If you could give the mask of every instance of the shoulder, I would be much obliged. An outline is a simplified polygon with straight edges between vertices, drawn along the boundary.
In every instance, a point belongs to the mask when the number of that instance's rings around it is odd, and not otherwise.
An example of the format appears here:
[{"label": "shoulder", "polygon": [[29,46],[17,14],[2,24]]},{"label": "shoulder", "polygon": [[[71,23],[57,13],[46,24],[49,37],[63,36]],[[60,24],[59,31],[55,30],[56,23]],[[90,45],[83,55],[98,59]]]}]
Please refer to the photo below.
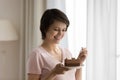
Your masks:
[{"label": "shoulder", "polygon": [[31,52],[28,57],[28,62],[34,62],[32,63],[38,62],[36,63],[40,62],[43,66],[43,58],[45,57],[42,56],[43,52],[41,48],[42,47],[37,47],[35,48],[31,51]]},{"label": "shoulder", "polygon": [[35,48],[30,52],[29,57],[40,57],[43,52],[42,48],[39,46]]}]

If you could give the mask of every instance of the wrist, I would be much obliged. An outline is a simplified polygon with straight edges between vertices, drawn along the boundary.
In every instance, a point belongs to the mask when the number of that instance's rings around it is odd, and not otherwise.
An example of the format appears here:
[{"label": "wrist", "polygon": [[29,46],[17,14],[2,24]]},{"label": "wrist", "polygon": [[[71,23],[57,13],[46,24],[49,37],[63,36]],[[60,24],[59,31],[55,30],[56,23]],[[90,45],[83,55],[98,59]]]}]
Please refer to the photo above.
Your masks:
[{"label": "wrist", "polygon": [[53,69],[50,74],[44,79],[47,80],[53,80],[56,75],[56,74]]},{"label": "wrist", "polygon": [[51,74],[52,76],[56,76],[57,75],[54,69],[53,71],[52,69]]}]

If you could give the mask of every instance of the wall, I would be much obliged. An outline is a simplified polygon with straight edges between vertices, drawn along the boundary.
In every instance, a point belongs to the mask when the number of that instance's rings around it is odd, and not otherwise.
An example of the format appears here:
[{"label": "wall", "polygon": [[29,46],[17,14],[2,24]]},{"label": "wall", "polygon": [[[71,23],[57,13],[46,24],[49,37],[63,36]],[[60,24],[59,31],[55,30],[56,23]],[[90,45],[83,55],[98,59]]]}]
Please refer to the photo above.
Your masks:
[{"label": "wall", "polygon": [[[19,74],[19,41],[11,41],[7,42],[0,42],[0,80],[18,80]],[[20,23],[20,19],[21,15],[20,17],[21,13],[20,15],[21,11],[20,13],[21,9],[21,0],[0,0],[0,19],[7,19],[11,21],[14,25],[14,26],[16,29],[18,33],[19,36]]]},{"label": "wall", "polygon": [[[26,69],[27,56],[30,54],[28,53],[31,48],[36,46],[40,43],[41,43],[39,28],[39,21],[40,17],[43,12],[45,4],[44,6],[44,0],[33,0],[35,1],[29,0],[0,0],[0,19],[7,19],[11,21],[16,29],[19,37],[19,40],[15,41],[4,42],[0,42],[0,80],[27,80]],[[34,40],[27,39],[27,36],[31,37],[29,38],[31,39],[33,38]],[[30,22],[33,21],[31,24],[34,24],[30,26],[26,26],[29,25],[30,25]],[[31,36],[31,30],[33,34]],[[28,44],[31,43],[31,45]],[[30,11],[31,10],[33,11]],[[34,15],[31,15],[32,14]]]},{"label": "wall", "polygon": [[18,46],[17,42],[11,42],[13,41],[9,42],[0,42],[0,80],[18,80],[19,74],[19,56],[18,48],[17,44]]}]

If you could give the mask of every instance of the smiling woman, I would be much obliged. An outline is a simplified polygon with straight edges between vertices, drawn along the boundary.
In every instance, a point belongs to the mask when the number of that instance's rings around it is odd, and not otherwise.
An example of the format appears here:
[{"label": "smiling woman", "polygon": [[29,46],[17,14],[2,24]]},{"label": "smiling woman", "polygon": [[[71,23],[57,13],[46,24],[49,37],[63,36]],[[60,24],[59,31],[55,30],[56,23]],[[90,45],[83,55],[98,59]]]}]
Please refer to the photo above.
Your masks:
[{"label": "smiling woman", "polygon": [[[67,37],[65,37],[62,44],[65,43],[63,46],[67,46],[72,53],[75,58],[78,54],[79,50],[82,46],[86,47],[86,43],[89,50],[89,54],[87,62],[88,67],[83,67],[87,69],[82,72],[86,72],[87,70],[87,74],[84,75],[83,80],[86,80],[86,78],[89,80],[115,80],[116,73],[115,69],[116,65],[115,62],[116,58],[115,47],[115,38],[116,40],[115,29],[116,27],[114,23],[117,23],[115,22],[116,18],[116,0],[75,0],[70,0],[72,1],[66,0],[45,0],[47,1],[47,8],[51,8],[55,7],[58,8],[63,11],[67,14],[71,23],[69,28],[67,31]],[[34,42],[37,42],[39,36],[35,34],[34,37]],[[53,37],[55,38],[51,37],[55,40],[62,38],[59,36],[55,36]],[[58,47],[56,50],[55,48],[54,53],[57,49],[60,55],[61,51]],[[86,33],[87,31],[87,42],[86,39]],[[28,40],[33,39],[31,38],[33,37],[26,39]],[[42,9],[39,9],[34,12],[41,10]],[[59,29],[61,30],[57,30],[58,32],[63,29]],[[29,42],[31,45],[32,40]],[[88,26],[86,31],[86,25]],[[88,18],[86,18],[86,13],[87,15]],[[63,3],[61,3],[65,1],[67,2]],[[29,30],[32,30],[28,32],[30,32],[33,30],[31,29]],[[36,30],[33,32],[36,33]],[[29,48],[29,46],[25,47],[28,48]],[[48,5],[49,3],[52,5]],[[37,15],[34,16],[38,17]],[[31,32],[30,35],[28,36],[31,36]],[[36,20],[36,19],[37,18],[33,19]],[[45,51],[48,52],[48,51],[49,50]],[[48,60],[51,61],[51,59]],[[53,2],[48,2],[51,1]],[[53,4],[51,3],[54,2]],[[39,19],[38,22],[39,24]],[[60,58],[59,61],[61,60]],[[34,0],[36,1],[38,0]],[[42,3],[41,5],[43,5]],[[88,14],[87,12],[88,10]],[[40,13],[42,13],[41,11]],[[37,26],[39,26],[38,24]],[[40,37],[39,39],[41,39]],[[60,56],[62,56],[61,54]],[[39,12],[38,13],[39,15]],[[56,32],[56,29],[55,30]],[[43,50],[44,52],[44,49]],[[87,75],[87,78],[86,76]]]},{"label": "smiling woman", "polygon": [[[46,9],[41,18],[40,23],[40,29],[42,36],[43,41],[42,44],[41,44],[34,49],[32,51],[30,55],[29,56],[27,66],[28,64],[27,68],[28,80],[62,80],[81,80],[82,69],[81,68],[79,69],[76,68],[71,70],[64,65],[65,59],[67,58],[71,59],[72,57],[72,56],[69,50],[66,48],[61,47],[59,44],[62,38],[64,37],[65,33],[66,32],[69,25],[69,20],[66,15],[61,11],[59,9],[53,8],[51,9]],[[80,64],[84,64],[83,63],[86,58],[87,54],[87,50],[84,48],[83,47],[80,53],[79,51],[79,57],[78,55],[79,62]]]}]

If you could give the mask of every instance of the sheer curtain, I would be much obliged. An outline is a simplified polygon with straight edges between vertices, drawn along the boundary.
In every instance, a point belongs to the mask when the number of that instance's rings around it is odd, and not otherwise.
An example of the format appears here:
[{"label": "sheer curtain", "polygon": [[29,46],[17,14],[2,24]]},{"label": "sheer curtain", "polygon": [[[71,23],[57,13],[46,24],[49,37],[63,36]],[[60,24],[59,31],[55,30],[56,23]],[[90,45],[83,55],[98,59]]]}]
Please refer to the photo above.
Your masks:
[{"label": "sheer curtain", "polygon": [[46,0],[46,8],[48,9],[53,8],[57,8],[63,11],[65,11],[65,0]]},{"label": "sheer curtain", "polygon": [[88,50],[87,67],[87,80],[116,80],[116,18],[117,10],[116,12],[117,6],[117,1],[115,0],[88,0],[88,12],[87,35],[87,46]]}]

